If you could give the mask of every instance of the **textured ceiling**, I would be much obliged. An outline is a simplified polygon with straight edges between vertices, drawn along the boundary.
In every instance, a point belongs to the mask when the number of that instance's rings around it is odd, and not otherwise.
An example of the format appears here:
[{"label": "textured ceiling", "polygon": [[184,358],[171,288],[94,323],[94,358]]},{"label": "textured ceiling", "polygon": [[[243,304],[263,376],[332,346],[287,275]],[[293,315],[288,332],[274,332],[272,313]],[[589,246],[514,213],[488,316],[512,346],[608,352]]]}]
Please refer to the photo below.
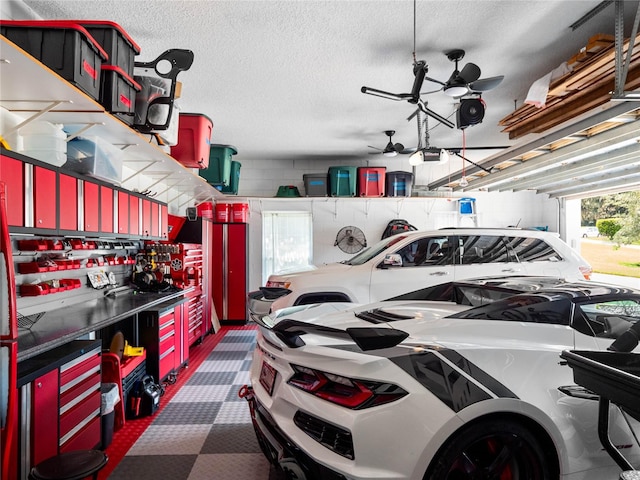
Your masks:
[{"label": "textured ceiling", "polygon": [[[102,19],[118,22],[143,49],[136,61],[150,61],[169,48],[185,48],[194,51],[195,60],[190,70],[179,75],[182,84],[181,111],[204,113],[214,121],[213,143],[232,144],[239,150],[236,159],[328,158],[333,159],[371,159],[369,144],[383,148],[387,142],[383,130],[396,130],[395,141],[414,148],[418,143],[417,120],[407,121],[416,106],[360,93],[362,85],[397,93],[410,92],[413,83],[414,11],[416,59],[427,61],[428,76],[446,82],[454,67],[443,52],[457,47],[467,51],[461,65],[471,61],[481,68],[483,78],[504,74],[504,81],[496,88],[483,94],[487,107],[484,123],[466,129],[466,146],[514,146],[497,122],[523,103],[531,84],[579,51],[593,34],[614,32],[614,9],[611,5],[574,31],[569,26],[597,5],[601,1],[498,1],[494,0],[454,1],[397,0],[393,1],[220,1],[24,0],[37,16],[47,19]],[[455,122],[456,100],[438,91],[440,84],[425,81],[422,96],[432,111]],[[429,119],[431,146],[461,147],[462,132]],[[625,2],[625,27],[630,31],[638,1]],[[493,152],[469,151],[469,157],[478,161]]]}]

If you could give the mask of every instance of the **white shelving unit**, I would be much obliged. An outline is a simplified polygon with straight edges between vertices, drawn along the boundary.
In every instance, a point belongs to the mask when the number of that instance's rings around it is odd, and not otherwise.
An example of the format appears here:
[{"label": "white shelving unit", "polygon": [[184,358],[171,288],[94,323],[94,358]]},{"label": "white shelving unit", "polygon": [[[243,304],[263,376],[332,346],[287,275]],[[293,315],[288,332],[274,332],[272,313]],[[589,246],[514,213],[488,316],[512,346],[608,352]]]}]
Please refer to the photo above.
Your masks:
[{"label": "white shelving unit", "polygon": [[149,136],[142,135],[108,112],[101,105],[36,59],[4,37],[0,35],[0,105],[27,119],[18,128],[36,119],[64,125],[71,138],[80,135],[93,135],[120,148],[124,153],[124,168],[122,187],[135,191],[155,191],[154,199],[168,203],[170,213],[184,215],[184,208],[224,196],[191,170],[182,165],[156,145],[151,143]]}]

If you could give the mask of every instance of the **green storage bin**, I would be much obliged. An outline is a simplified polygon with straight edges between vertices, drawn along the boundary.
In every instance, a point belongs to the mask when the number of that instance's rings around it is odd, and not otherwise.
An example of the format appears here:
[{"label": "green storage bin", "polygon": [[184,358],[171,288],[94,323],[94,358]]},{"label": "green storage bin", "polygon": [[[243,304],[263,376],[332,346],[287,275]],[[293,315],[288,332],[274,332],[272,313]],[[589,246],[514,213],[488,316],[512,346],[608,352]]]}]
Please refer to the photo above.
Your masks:
[{"label": "green storage bin", "polygon": [[297,187],[293,185],[282,185],[284,186],[279,186],[278,190],[276,194],[276,197],[299,197],[301,196]]},{"label": "green storage bin", "polygon": [[330,195],[338,197],[345,196],[356,196],[357,167],[345,166],[335,166],[328,169]]},{"label": "green storage bin", "polygon": [[222,193],[238,195],[240,175],[241,163],[236,161],[231,161],[230,174],[230,178],[229,185],[222,187]]},{"label": "green storage bin", "polygon": [[231,181],[231,172],[232,156],[237,154],[237,149],[230,145],[224,145],[214,144],[210,146],[209,163],[207,169],[200,169],[199,174],[202,177],[209,183],[215,186],[220,186],[223,188],[230,185]]}]

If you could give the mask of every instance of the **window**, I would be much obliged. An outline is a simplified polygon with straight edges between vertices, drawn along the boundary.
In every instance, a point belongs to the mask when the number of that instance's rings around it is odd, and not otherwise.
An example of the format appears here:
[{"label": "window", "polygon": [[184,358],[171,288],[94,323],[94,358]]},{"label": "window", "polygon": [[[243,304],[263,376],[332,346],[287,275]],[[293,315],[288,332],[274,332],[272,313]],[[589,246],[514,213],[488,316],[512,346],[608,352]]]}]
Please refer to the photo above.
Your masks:
[{"label": "window", "polygon": [[579,304],[576,314],[576,321],[574,321],[574,327],[579,331],[588,335],[605,338],[616,339],[637,322],[640,321],[640,302],[636,299],[623,299],[625,300],[603,301],[595,303],[585,303]]},{"label": "window", "polygon": [[401,255],[404,267],[441,265],[452,264],[448,252],[448,237],[428,237],[417,240],[399,250],[397,253]]},{"label": "window", "polygon": [[474,235],[472,236],[460,236],[458,240],[459,248],[455,258],[460,258],[463,265],[469,264],[505,262],[516,261],[515,257],[510,260],[508,250],[502,237],[493,235]]},{"label": "window", "polygon": [[562,260],[562,257],[549,245],[541,239],[525,237],[508,237],[507,241],[510,247],[513,249],[518,261],[522,262],[541,261],[549,261],[554,262]]},{"label": "window", "polygon": [[262,284],[265,284],[270,274],[289,269],[294,269],[312,264],[312,223],[311,212],[263,212],[262,271]]}]

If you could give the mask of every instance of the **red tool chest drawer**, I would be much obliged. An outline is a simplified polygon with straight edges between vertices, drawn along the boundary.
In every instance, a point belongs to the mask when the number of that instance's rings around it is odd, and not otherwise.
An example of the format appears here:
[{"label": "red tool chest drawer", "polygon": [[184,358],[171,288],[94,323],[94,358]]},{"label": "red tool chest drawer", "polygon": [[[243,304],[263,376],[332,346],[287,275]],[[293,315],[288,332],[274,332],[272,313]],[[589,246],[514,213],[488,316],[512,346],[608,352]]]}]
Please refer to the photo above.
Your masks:
[{"label": "red tool chest drawer", "polygon": [[60,389],[62,393],[74,386],[78,383],[95,374],[96,370],[99,374],[101,365],[101,360],[100,351],[95,351],[88,352],[74,360],[64,365],[60,369]]}]

